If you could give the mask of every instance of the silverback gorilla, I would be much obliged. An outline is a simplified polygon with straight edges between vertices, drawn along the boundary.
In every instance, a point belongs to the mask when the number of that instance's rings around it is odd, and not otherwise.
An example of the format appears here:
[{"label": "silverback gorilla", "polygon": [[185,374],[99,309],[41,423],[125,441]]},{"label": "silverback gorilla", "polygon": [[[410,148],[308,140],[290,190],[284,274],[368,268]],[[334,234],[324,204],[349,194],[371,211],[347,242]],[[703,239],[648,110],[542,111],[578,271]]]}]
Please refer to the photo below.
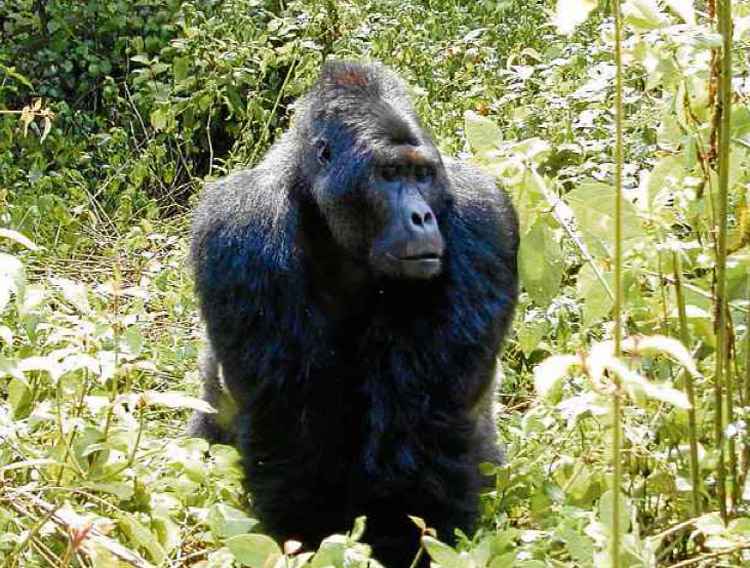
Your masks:
[{"label": "silverback gorilla", "polygon": [[367,515],[366,541],[373,546],[374,556],[388,567],[408,567],[419,547],[418,532],[406,515],[420,516],[450,542],[455,528],[470,532],[478,514],[478,494],[484,483],[477,465],[502,460],[492,408],[496,358],[513,313],[517,295],[517,220],[509,200],[492,179],[471,166],[443,158],[415,114],[402,79],[382,65],[335,61],[326,64],[316,85],[298,104],[294,123],[257,167],[228,176],[207,189],[194,216],[192,252],[195,282],[209,343],[203,366],[205,397],[216,406],[225,387],[237,411],[229,424],[208,414],[195,414],[189,429],[192,435],[236,443],[240,451],[255,511],[266,531],[280,540],[296,539],[313,548],[326,535],[347,530],[356,516]]}]

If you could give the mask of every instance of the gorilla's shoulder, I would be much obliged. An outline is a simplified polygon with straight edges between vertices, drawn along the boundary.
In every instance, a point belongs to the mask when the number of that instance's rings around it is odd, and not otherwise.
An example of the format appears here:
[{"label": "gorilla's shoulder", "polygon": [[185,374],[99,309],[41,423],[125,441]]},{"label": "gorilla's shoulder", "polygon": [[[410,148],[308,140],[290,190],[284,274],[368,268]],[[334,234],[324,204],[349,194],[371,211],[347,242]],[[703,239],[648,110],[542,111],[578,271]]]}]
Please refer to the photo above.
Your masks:
[{"label": "gorilla's shoulder", "polygon": [[196,272],[207,269],[212,272],[249,270],[254,266],[266,270],[289,270],[294,248],[294,229],[297,219],[296,210],[291,207],[287,190],[288,184],[279,173],[270,171],[262,165],[253,168],[237,171],[219,180],[207,184],[193,218],[191,260]]},{"label": "gorilla's shoulder", "polygon": [[474,165],[453,159],[445,159],[445,165],[450,181],[450,191],[454,201],[454,224],[464,231],[469,231],[475,244],[479,240],[494,244],[506,255],[515,255],[518,245],[518,220],[510,199],[504,189],[498,187],[495,179]]}]

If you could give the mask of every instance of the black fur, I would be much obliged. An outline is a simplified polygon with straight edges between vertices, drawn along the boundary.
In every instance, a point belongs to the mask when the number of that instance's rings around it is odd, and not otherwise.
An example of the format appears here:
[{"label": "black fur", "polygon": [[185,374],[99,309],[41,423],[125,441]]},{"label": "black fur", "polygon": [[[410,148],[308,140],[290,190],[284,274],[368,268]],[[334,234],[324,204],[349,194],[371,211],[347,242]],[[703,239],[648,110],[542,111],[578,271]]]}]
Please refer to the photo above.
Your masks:
[{"label": "black fur", "polygon": [[[508,199],[492,180],[474,167],[437,157],[439,168],[425,198],[435,212],[445,247],[441,274],[423,279],[398,278],[373,269],[362,246],[373,244],[376,215],[351,195],[372,180],[373,157],[403,143],[430,152],[435,147],[420,125],[400,78],[379,64],[327,63],[315,88],[298,105],[296,121],[256,168],[235,173],[208,188],[194,217],[192,255],[196,286],[212,352],[205,377],[208,401],[217,403],[218,367],[238,409],[234,427],[255,509],[267,532],[281,540],[295,538],[314,548],[324,536],[349,529],[355,516],[368,515],[365,540],[374,546],[375,556],[389,567],[408,566],[418,549],[417,531],[405,515],[422,516],[445,540],[452,540],[454,527],[470,532],[477,516],[478,494],[483,484],[477,465],[502,460],[492,412],[496,358],[511,319],[517,295],[517,220]],[[190,432],[215,439],[225,435],[209,415],[196,415]]]}]

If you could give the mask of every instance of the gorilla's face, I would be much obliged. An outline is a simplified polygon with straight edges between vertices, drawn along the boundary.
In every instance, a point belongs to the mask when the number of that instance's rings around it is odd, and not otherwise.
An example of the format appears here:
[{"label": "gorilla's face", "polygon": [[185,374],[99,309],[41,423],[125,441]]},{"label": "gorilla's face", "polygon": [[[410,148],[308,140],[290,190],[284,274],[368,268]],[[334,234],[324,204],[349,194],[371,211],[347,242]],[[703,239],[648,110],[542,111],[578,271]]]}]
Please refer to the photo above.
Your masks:
[{"label": "gorilla's face", "polygon": [[375,274],[392,278],[425,279],[437,276],[442,270],[445,244],[440,228],[440,219],[447,203],[447,177],[438,151],[429,140],[419,136],[404,142],[376,140],[363,144],[354,140],[347,144],[337,143],[338,148],[319,143],[319,158],[330,163],[319,172],[315,194],[320,208],[337,243],[353,257],[366,264]]}]

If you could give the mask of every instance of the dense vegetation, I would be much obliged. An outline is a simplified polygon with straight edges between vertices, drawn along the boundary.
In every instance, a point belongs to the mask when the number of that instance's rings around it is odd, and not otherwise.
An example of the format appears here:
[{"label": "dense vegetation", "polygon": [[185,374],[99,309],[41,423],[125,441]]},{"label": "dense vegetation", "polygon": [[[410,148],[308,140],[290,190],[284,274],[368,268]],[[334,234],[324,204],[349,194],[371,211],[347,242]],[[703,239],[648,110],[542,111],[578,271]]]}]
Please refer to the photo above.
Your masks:
[{"label": "dense vegetation", "polygon": [[414,87],[414,101],[443,150],[477,160],[501,179],[519,210],[523,232],[520,269],[524,289],[512,339],[504,355],[500,418],[509,462],[495,471],[496,489],[485,496],[482,528],[451,549],[424,531],[425,550],[440,567],[741,565],[750,562],[750,481],[750,250],[750,82],[746,55],[750,42],[750,2],[626,0],[620,18],[611,17],[620,2],[548,1],[296,1],[18,0],[0,5],[0,558],[6,566],[364,566],[369,553],[365,523],[326,541],[314,556],[293,543],[275,543],[257,531],[233,449],[182,436],[189,409],[199,407],[196,367],[201,332],[185,260],[190,204],[204,181],[258,159],[293,115],[293,105],[328,56],[378,58],[399,71]]}]

